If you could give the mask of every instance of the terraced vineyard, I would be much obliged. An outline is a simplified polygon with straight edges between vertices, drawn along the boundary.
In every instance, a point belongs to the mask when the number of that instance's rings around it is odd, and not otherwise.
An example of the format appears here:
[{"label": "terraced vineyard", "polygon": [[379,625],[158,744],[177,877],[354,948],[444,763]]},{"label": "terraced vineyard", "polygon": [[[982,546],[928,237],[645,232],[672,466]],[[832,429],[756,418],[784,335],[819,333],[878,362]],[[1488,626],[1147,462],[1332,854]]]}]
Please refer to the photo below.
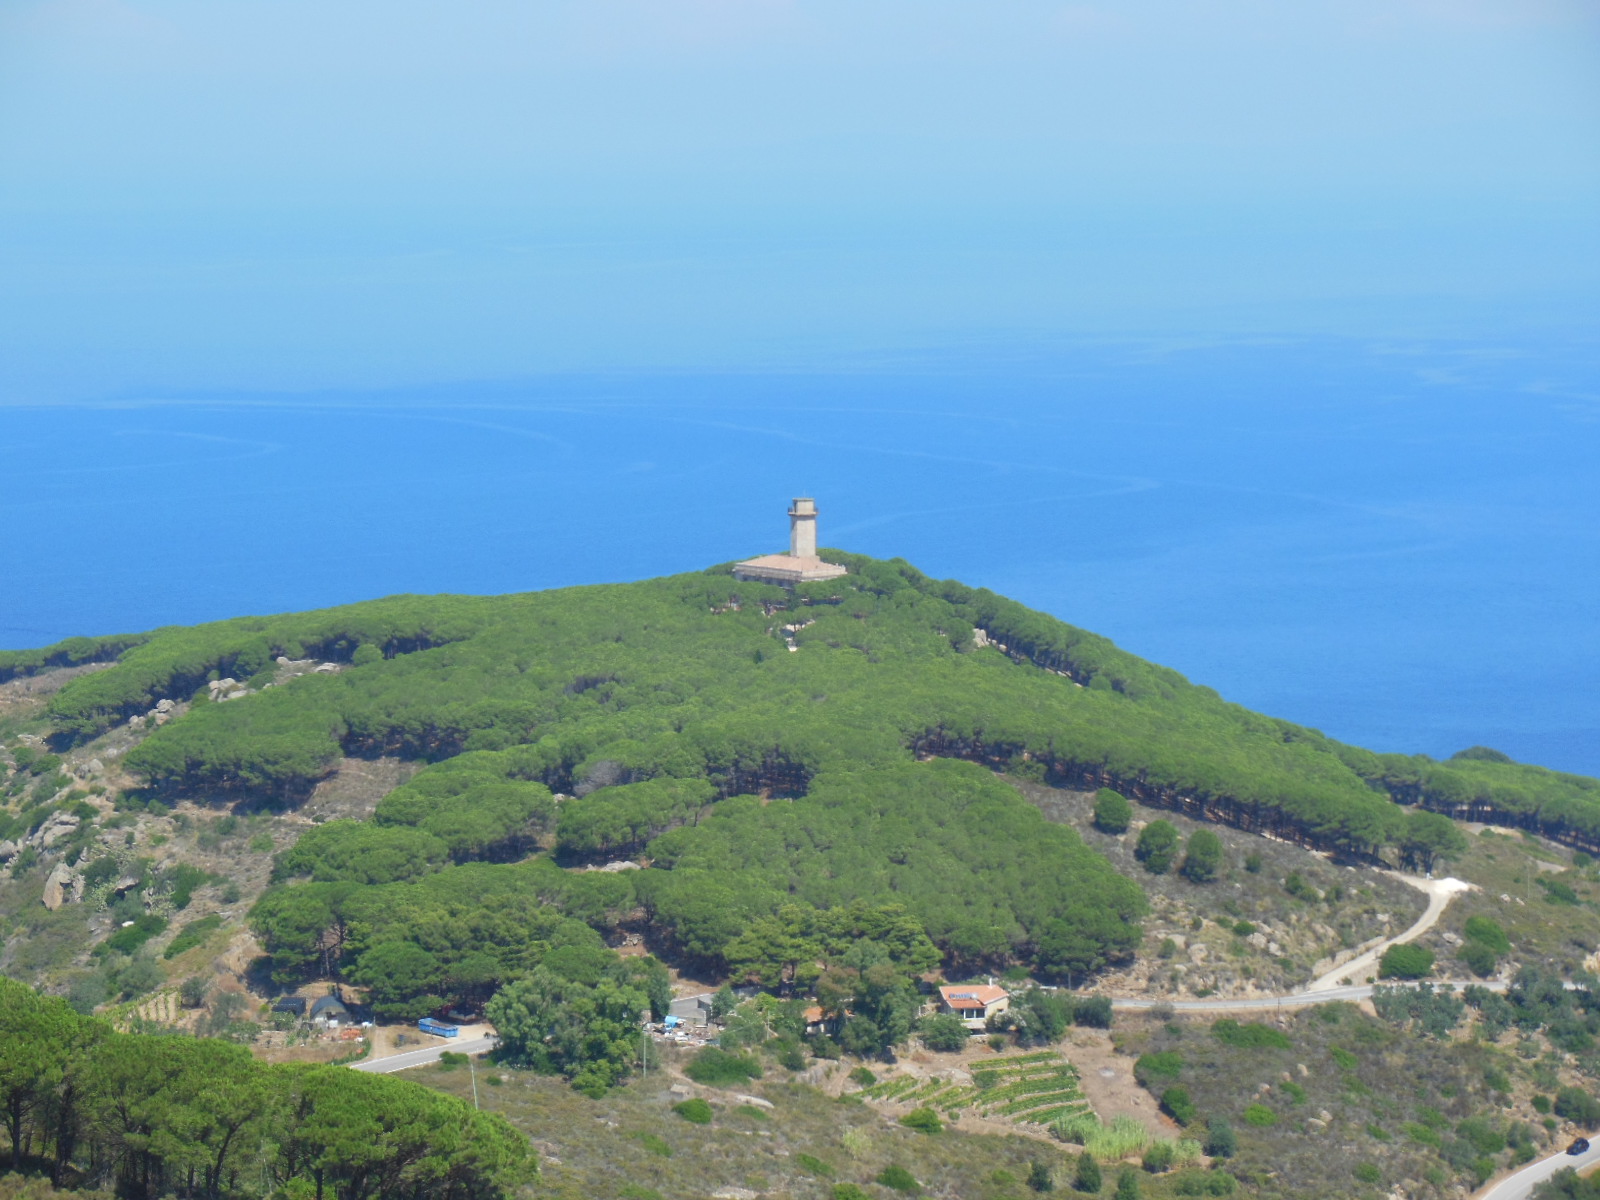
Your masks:
[{"label": "terraced vineyard", "polygon": [[880,1102],[933,1108],[951,1117],[967,1110],[977,1115],[1029,1124],[1049,1125],[1064,1116],[1088,1113],[1091,1108],[1080,1090],[1077,1070],[1052,1050],[991,1059],[972,1067],[970,1084],[946,1077],[898,1076],[864,1089],[863,1096]]}]

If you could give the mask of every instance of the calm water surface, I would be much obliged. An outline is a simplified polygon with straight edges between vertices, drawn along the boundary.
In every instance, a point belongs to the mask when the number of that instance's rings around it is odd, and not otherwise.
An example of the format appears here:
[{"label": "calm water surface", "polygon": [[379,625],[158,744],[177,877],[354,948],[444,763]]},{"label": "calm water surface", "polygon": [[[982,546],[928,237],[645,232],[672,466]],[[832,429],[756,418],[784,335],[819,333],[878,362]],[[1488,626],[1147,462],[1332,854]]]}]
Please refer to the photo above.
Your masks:
[{"label": "calm water surface", "polygon": [[1022,352],[977,347],[791,373],[558,378],[375,394],[138,396],[82,407],[0,407],[0,507],[7,516],[0,562],[0,646],[33,646],[65,637],[335,604],[400,592],[493,593],[659,575],[782,547],[791,495],[819,497],[824,543],[878,556],[903,556],[929,573],[987,586],[1101,633],[1240,702],[1374,748],[1446,754],[1476,742],[1558,768],[1600,774],[1600,355],[1592,345],[1507,341],[1503,344],[1329,342],[1123,343]]}]

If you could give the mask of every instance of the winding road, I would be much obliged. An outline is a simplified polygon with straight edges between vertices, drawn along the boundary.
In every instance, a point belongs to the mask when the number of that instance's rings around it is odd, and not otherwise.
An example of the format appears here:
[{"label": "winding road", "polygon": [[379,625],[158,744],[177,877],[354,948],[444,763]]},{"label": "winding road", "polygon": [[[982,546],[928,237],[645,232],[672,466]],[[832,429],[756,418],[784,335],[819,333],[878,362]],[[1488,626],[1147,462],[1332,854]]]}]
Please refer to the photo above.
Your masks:
[{"label": "winding road", "polygon": [[[1380,957],[1389,946],[1409,942],[1434,926],[1453,897],[1474,886],[1453,878],[1423,881],[1404,876],[1397,876],[1428,894],[1430,900],[1422,916],[1402,933],[1378,943],[1314,980],[1302,991],[1282,995],[1236,998],[1173,1000],[1162,998],[1112,998],[1113,1009],[1128,1011],[1146,1010],[1165,1005],[1176,1011],[1209,1012],[1280,1009],[1371,999],[1373,984],[1347,984],[1343,981],[1374,970]],[[1474,1200],[1528,1200],[1535,1188],[1566,1166],[1581,1170],[1600,1165],[1600,1138],[1595,1146],[1580,1156],[1559,1152],[1527,1166],[1479,1192]],[[352,1069],[372,1073],[392,1073],[438,1062],[444,1052],[479,1054],[492,1050],[498,1042],[494,1036],[482,1036],[350,1064]],[[1507,985],[1502,981],[1442,981],[1436,985],[1459,988],[1471,982],[1492,991],[1505,992]],[[686,1017],[699,997],[687,997],[675,1002],[674,1013]],[[677,1004],[683,1004],[683,1013],[678,1013]],[[1396,981],[1397,986],[1412,986]]]},{"label": "winding road", "polygon": [[372,1073],[392,1073],[437,1062],[444,1052],[470,1054],[481,1054],[493,1049],[498,1040],[491,1035],[459,1041],[455,1044],[439,1045],[400,1053],[376,1059],[368,1059],[350,1064],[354,1070]]},{"label": "winding road", "polygon": [[1565,1167],[1572,1167],[1582,1172],[1600,1163],[1600,1142],[1581,1155],[1570,1155],[1560,1152],[1531,1164],[1477,1194],[1477,1200],[1526,1200],[1538,1185]]}]

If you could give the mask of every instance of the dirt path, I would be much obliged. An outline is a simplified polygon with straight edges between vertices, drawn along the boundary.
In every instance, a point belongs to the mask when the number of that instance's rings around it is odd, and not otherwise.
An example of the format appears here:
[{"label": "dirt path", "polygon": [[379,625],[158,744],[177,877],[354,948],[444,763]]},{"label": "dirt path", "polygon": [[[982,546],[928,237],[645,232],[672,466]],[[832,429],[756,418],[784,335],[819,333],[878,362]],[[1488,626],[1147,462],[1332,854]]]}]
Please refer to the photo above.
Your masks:
[{"label": "dirt path", "polygon": [[1372,943],[1355,956],[1341,964],[1334,965],[1303,989],[1302,993],[1323,991],[1342,987],[1347,979],[1356,984],[1366,982],[1369,976],[1376,976],[1378,962],[1385,950],[1392,945],[1409,942],[1432,928],[1456,894],[1473,889],[1477,886],[1452,877],[1436,880],[1425,880],[1395,872],[1384,872],[1424,892],[1429,897],[1427,907],[1415,923],[1397,936]]}]

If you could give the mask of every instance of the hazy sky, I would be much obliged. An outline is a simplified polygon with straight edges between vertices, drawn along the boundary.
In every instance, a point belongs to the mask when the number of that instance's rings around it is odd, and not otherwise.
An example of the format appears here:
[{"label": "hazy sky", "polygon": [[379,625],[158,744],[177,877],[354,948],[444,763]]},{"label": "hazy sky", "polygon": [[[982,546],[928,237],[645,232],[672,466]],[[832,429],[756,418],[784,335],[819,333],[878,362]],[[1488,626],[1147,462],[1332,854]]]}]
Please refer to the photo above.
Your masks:
[{"label": "hazy sky", "polygon": [[1600,7],[1591,0],[1118,0],[1113,4],[731,0],[604,0],[443,3],[273,0],[0,0],[0,402],[218,386],[368,386],[574,368],[801,363],[930,344],[1180,330],[1476,333],[1581,327],[1600,307]]}]

